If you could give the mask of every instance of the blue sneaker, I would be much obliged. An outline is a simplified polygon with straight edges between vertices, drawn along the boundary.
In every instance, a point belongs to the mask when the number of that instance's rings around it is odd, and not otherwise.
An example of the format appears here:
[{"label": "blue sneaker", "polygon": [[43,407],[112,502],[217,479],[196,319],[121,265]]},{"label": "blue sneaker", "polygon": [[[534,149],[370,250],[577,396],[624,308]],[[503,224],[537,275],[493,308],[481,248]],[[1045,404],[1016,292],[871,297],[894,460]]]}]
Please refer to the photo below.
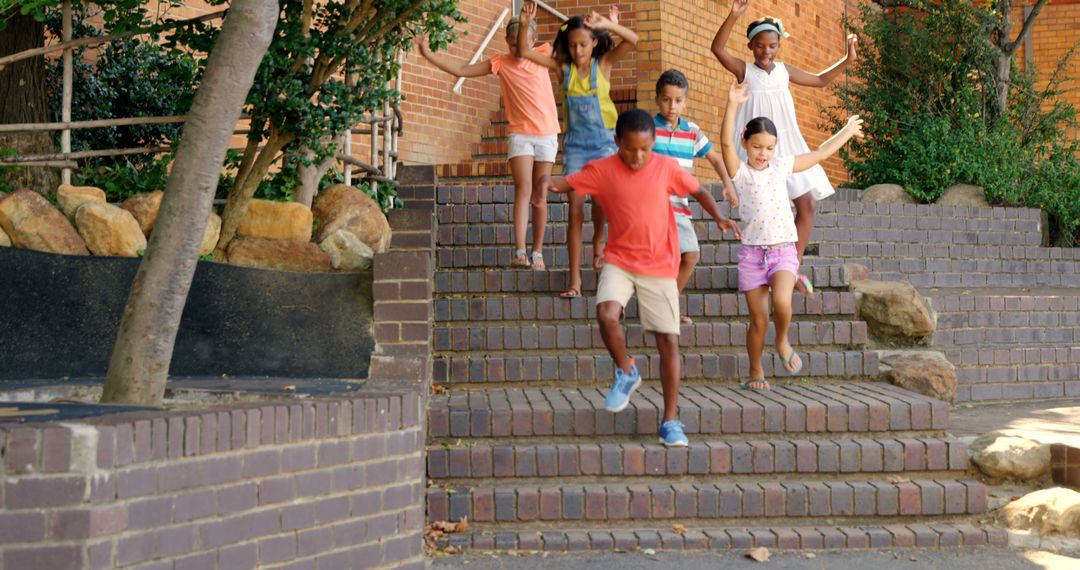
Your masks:
[{"label": "blue sneaker", "polygon": [[616,413],[621,411],[627,407],[630,395],[641,385],[641,377],[637,367],[630,358],[631,370],[629,373],[625,373],[621,368],[616,367],[614,381],[605,400],[605,409],[611,412]]},{"label": "blue sneaker", "polygon": [[684,424],[678,420],[669,420],[660,425],[659,436],[659,441],[665,445],[671,447],[683,447],[688,446],[688,439],[684,433]]}]

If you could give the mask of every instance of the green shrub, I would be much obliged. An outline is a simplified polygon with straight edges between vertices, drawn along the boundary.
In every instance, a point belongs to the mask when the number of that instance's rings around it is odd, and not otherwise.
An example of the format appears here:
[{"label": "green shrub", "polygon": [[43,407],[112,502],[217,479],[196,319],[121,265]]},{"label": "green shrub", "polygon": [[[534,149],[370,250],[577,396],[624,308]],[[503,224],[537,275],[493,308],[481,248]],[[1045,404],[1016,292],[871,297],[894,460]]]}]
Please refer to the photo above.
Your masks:
[{"label": "green shrub", "polygon": [[998,20],[991,3],[975,3],[968,0],[943,0],[939,2],[916,2],[918,10],[875,10],[863,5],[858,25],[850,26],[860,37],[860,59],[850,69],[851,81],[834,84],[838,103],[830,109],[826,127],[835,131],[851,112],[864,117],[866,137],[861,144],[850,145],[841,153],[856,185],[862,187],[877,183],[899,183],[920,203],[934,202],[947,187],[960,182],[982,186],[992,204],[1042,208],[1049,215],[1051,239],[1059,245],[1077,245],[1080,232],[1080,166],[1076,158],[1080,147],[1069,131],[1077,127],[1076,110],[1061,98],[1073,52],[1067,52],[1043,88],[1037,88],[1035,71],[1012,70],[1008,115],[995,120],[991,115],[997,49],[991,41],[991,31]]}]

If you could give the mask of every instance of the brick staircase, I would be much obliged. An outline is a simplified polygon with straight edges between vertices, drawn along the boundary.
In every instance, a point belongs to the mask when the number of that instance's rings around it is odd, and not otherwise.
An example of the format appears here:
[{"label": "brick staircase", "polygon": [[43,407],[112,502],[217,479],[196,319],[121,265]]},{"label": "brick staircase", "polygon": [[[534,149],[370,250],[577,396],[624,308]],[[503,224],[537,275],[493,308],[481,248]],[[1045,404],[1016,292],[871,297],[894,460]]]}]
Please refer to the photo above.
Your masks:
[{"label": "brick staircase", "polygon": [[[507,270],[511,246],[510,210],[512,187],[455,181],[434,187],[437,230],[433,344],[435,382],[448,389],[431,397],[428,416],[428,517],[430,521],[470,518],[469,532],[449,535],[442,543],[483,550],[567,550],[748,548],[869,548],[1003,545],[1006,537],[998,528],[979,528],[976,518],[987,509],[986,487],[969,477],[965,443],[949,436],[949,405],[878,381],[878,357],[846,286],[845,262],[862,262],[888,278],[924,275],[905,257],[913,246],[942,242],[962,249],[931,251],[940,258],[910,257],[924,263],[981,248],[989,261],[991,247],[1039,250],[1040,227],[1029,211],[896,210],[850,202],[856,193],[845,190],[819,207],[816,256],[807,256],[808,271],[821,293],[811,298],[797,297],[791,339],[808,363],[802,375],[786,379],[778,359],[766,360],[766,373],[776,378],[772,393],[741,392],[735,382],[746,374],[746,306],[734,292],[736,242],[723,240],[695,208],[703,259],[679,302],[695,324],[684,326],[681,338],[683,373],[680,414],[691,440],[690,448],[668,449],[655,441],[662,402],[655,349],[636,321],[636,305],[627,307],[627,340],[647,380],[623,413],[604,412],[602,401],[613,370],[594,323],[591,299],[562,300],[553,295],[565,287],[565,201],[554,196],[549,206],[548,271]],[[983,296],[926,289],[944,324],[935,344],[963,337],[973,325],[964,312],[982,315]],[[1042,279],[1017,265],[985,266],[985,279]],[[1030,319],[1043,324],[1056,305],[1025,296]],[[990,228],[1011,224],[1008,237],[989,243],[979,236]],[[595,272],[583,271],[585,293],[595,290]],[[1071,321],[1059,315],[1057,328],[1065,331]],[[873,266],[877,256],[896,264]],[[898,249],[878,253],[881,242]],[[1075,359],[1075,351],[1052,356]],[[980,272],[957,268],[962,276]]]}]

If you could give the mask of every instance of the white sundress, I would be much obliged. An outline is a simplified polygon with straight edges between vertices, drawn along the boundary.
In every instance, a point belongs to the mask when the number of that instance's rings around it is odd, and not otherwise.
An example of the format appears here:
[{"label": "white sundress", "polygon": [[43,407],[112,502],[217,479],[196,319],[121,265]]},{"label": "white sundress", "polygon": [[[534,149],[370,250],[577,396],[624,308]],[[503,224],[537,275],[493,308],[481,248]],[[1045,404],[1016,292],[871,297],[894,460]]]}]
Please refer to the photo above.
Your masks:
[{"label": "white sundress", "polygon": [[[751,62],[747,62],[745,68],[745,80],[749,82],[750,99],[739,108],[736,121],[735,146],[742,161],[747,161],[746,151],[741,144],[742,130],[751,119],[758,117],[767,117],[775,123],[778,133],[775,157],[794,156],[811,152],[797,124],[793,98],[789,89],[789,75],[784,63],[776,62],[770,74]],[[836,193],[822,167],[817,164],[810,169],[789,175],[787,185],[788,196],[792,200],[808,192],[818,201]]]}]

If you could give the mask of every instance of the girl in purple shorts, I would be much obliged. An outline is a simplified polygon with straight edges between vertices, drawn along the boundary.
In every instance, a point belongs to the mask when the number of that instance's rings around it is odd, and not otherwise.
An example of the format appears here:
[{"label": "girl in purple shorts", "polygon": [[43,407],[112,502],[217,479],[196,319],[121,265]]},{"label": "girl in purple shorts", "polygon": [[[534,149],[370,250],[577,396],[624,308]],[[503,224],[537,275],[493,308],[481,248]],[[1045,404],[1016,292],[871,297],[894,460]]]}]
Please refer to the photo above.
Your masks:
[{"label": "girl in purple shorts", "polygon": [[751,99],[747,83],[731,86],[720,140],[724,162],[737,192],[743,236],[738,256],[739,288],[746,298],[750,314],[750,323],[747,334],[747,348],[750,364],[749,379],[739,385],[745,390],[767,390],[771,388],[765,377],[761,361],[768,326],[770,293],[776,334],[776,349],[786,371],[793,375],[801,371],[803,363],[787,339],[791,318],[791,301],[800,265],[796,247],[798,235],[786,187],[789,175],[811,168],[835,153],[852,137],[862,138],[862,120],[856,115],[850,118],[845,126],[814,151],[802,155],[774,158],[778,131],[770,119],[762,117],[751,119],[739,139],[748,159],[742,162],[735,147],[734,125],[739,106]]}]

